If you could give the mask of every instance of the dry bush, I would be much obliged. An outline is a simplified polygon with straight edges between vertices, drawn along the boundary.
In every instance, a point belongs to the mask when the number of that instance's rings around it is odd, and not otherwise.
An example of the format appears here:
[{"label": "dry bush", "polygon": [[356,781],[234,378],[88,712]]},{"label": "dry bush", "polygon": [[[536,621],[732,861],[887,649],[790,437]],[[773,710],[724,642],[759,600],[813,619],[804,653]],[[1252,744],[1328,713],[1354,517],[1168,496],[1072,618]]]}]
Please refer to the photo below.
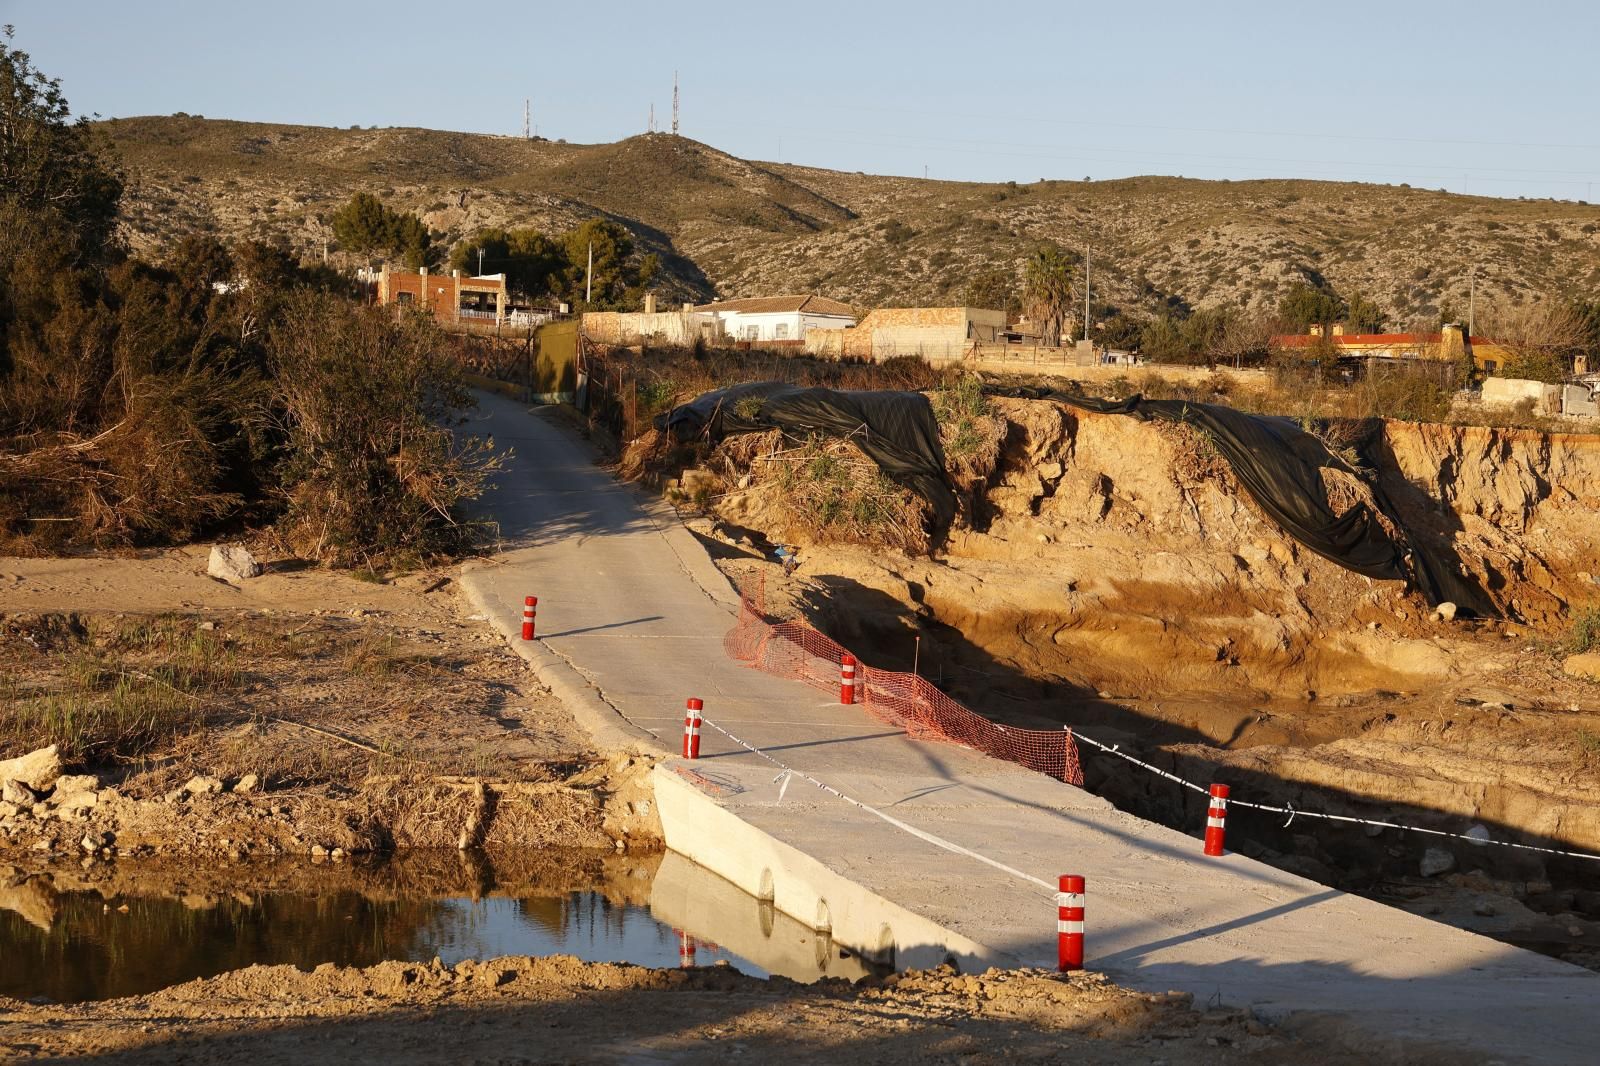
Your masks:
[{"label": "dry bush", "polygon": [[420,316],[406,315],[396,322],[380,310],[359,308],[332,297],[302,293],[271,330],[269,344],[278,426],[288,446],[284,469],[286,509],[278,527],[285,542],[299,554],[341,565],[384,560],[403,564],[452,555],[472,548],[487,530],[461,517],[461,505],[482,493],[501,461],[489,441],[457,438],[449,429],[456,411],[472,405],[455,364],[446,357],[436,325]]},{"label": "dry bush", "polygon": [[815,543],[856,543],[897,549],[910,554],[925,552],[928,546],[926,529],[927,503],[885,477],[874,462],[849,440],[813,437],[798,446],[758,458],[755,468],[761,478],[773,481],[779,490],[776,506],[787,525]]}]

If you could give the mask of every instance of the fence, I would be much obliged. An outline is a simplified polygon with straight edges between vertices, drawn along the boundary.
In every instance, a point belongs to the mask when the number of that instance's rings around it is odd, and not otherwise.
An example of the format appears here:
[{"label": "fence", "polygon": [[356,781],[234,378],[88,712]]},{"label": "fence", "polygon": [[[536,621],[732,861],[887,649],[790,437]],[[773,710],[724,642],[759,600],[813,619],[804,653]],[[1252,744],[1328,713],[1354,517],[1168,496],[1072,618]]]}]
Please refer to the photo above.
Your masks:
[{"label": "fence", "polygon": [[[959,744],[1081,787],[1083,783],[1077,748],[1070,730],[1027,730],[998,724],[968,709],[919,675],[879,669],[860,663],[855,686],[857,703],[877,720],[906,731],[912,738]],[[743,587],[738,621],[723,639],[729,657],[776,676],[800,680],[813,687],[834,692],[839,691],[842,659],[847,649],[800,619],[776,621],[765,612],[764,577],[757,576]]]}]

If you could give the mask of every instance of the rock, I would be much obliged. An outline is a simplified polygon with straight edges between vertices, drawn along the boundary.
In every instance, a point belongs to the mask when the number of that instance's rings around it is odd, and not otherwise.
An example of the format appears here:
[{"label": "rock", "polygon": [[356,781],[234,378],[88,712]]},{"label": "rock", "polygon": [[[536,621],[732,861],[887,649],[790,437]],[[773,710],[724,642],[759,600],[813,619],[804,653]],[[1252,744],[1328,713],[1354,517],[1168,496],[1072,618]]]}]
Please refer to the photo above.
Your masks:
[{"label": "rock", "polygon": [[1485,901],[1480,901],[1474,905],[1473,910],[1474,915],[1482,917],[1491,917],[1495,916],[1499,913],[1492,903]]},{"label": "rock", "polygon": [[[1588,652],[1568,656],[1563,663],[1564,672],[1571,676],[1594,681],[1600,681],[1600,652]],[[0,764],[1,772],[5,764]],[[0,777],[5,775],[0,772]]]},{"label": "rock", "polygon": [[255,791],[259,785],[259,776],[253,773],[249,773],[240,778],[233,788],[234,793],[245,794]]},{"label": "rock", "polygon": [[178,791],[186,795],[220,794],[224,789],[224,784],[221,779],[215,777],[203,775],[194,775]]},{"label": "rock", "polygon": [[58,803],[70,796],[77,793],[97,791],[100,787],[99,778],[93,775],[66,775],[58,778],[55,783],[54,790],[51,796],[51,801]]},{"label": "rock", "polygon": [[1581,926],[1576,925],[1572,925],[1567,928],[1568,935],[1574,938],[1580,938],[1584,936],[1585,932]]},{"label": "rock", "polygon": [[1456,864],[1455,856],[1448,850],[1437,847],[1429,847],[1424,852],[1420,865],[1420,872],[1423,877],[1434,877],[1448,872],[1454,868]]},{"label": "rock", "polygon": [[97,792],[89,791],[73,793],[59,803],[57,809],[62,816],[79,815],[97,806],[99,797]]},{"label": "rock", "polygon": [[695,501],[715,495],[721,487],[721,479],[709,469],[695,468],[683,472],[680,480],[681,490],[686,496]]},{"label": "rock", "polygon": [[1435,610],[1434,616],[1436,620],[1448,623],[1454,621],[1456,617],[1458,608],[1456,604],[1452,602],[1446,601],[1439,604]]},{"label": "rock", "polygon": [[217,545],[212,547],[208,560],[207,575],[233,585],[239,585],[246,580],[258,577],[262,572],[262,568],[249,551],[241,545]]},{"label": "rock", "polygon": [[6,779],[0,785],[0,800],[19,808],[31,808],[37,801],[37,797],[32,789],[26,784],[18,780]]},{"label": "rock", "polygon": [[1481,824],[1475,824],[1466,831],[1463,835],[1472,845],[1480,847],[1485,846],[1490,843],[1492,838],[1489,830]]},{"label": "rock", "polygon": [[61,774],[63,769],[56,744],[16,758],[0,762],[0,781],[17,781],[36,791],[45,791]]},{"label": "rock", "polygon": [[1061,463],[1057,462],[1042,464],[1037,468],[1037,473],[1040,479],[1047,481],[1057,480],[1063,476],[1063,467]]}]

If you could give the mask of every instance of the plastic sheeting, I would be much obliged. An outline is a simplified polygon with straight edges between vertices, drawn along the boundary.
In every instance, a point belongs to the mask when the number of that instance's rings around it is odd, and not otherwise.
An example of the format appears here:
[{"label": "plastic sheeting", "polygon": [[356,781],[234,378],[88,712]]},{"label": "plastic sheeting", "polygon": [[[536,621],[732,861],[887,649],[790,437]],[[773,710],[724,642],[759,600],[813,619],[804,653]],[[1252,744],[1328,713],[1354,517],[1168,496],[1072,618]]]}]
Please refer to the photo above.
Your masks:
[{"label": "plastic sheeting", "polygon": [[[1145,400],[1137,395],[1123,401],[1098,400],[1052,390],[1021,388],[989,390],[1017,397],[1049,399],[1090,411],[1189,424],[1203,431],[1221,453],[1248,494],[1287,534],[1316,554],[1357,573],[1381,580],[1401,580],[1419,589],[1434,606],[1448,599],[1466,613],[1492,616],[1498,614],[1488,596],[1445,559],[1438,558],[1405,539],[1392,537],[1372,507],[1361,501],[1338,515],[1329,507],[1322,469],[1336,469],[1356,476],[1360,475],[1290,417],[1251,415],[1226,406],[1178,401]],[[1395,530],[1404,529],[1377,485],[1367,481],[1375,502]]]},{"label": "plastic sheeting", "polygon": [[730,435],[778,428],[791,435],[818,434],[852,440],[890,479],[925,498],[933,509],[935,537],[945,533],[956,514],[956,497],[946,471],[938,424],[929,399],[921,393],[901,391],[854,391],[801,387],[779,382],[758,382],[737,385],[705,394],[656,417],[654,425],[683,443],[703,437],[715,443]]}]

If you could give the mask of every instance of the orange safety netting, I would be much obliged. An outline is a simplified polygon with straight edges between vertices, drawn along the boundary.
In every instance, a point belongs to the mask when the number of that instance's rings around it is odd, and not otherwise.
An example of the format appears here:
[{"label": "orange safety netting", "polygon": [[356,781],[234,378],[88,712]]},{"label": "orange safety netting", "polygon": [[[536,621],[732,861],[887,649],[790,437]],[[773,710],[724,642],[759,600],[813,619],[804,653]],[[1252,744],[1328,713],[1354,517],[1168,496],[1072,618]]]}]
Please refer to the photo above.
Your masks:
[{"label": "orange safety netting", "polygon": [[[856,703],[880,721],[904,729],[914,739],[954,742],[1081,787],[1083,783],[1077,748],[1070,730],[1048,731],[1019,729],[995,723],[960,704],[918,674],[881,670],[858,662],[856,684]],[[837,692],[840,684],[840,666],[847,649],[800,619],[776,621],[765,614],[764,579],[760,577],[741,588],[741,605],[737,623],[723,639],[729,657],[773,675],[800,680],[813,687]]]}]

